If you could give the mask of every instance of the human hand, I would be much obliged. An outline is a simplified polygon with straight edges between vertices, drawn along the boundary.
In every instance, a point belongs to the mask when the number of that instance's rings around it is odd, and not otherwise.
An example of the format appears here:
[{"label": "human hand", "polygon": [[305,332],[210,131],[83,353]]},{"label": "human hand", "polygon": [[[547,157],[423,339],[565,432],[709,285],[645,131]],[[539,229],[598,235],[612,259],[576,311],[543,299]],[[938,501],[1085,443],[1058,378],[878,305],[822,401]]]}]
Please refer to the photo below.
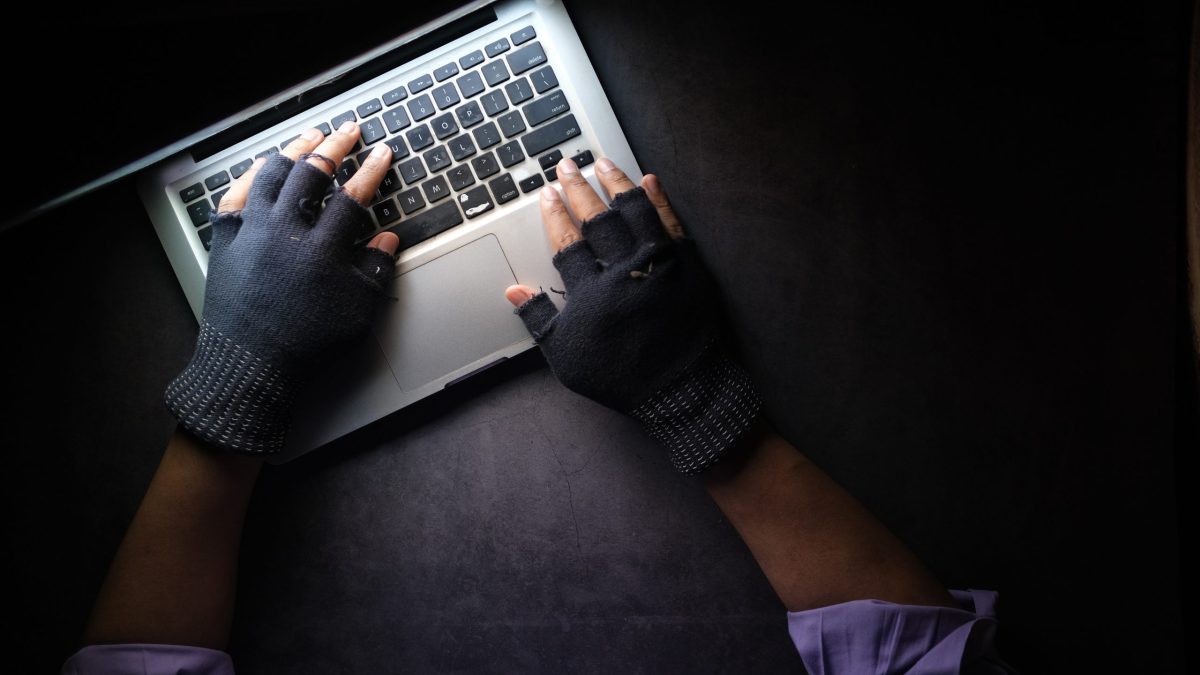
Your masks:
[{"label": "human hand", "polygon": [[[687,474],[701,473],[735,445],[754,422],[762,403],[746,372],[729,358],[716,287],[683,229],[656,177],[648,174],[638,187],[606,158],[596,163],[597,177],[612,200],[609,208],[568,158],[558,163],[557,174],[566,196],[566,204],[553,187],[543,187],[540,204],[548,238],[557,251],[553,262],[564,280],[566,304],[560,312],[545,293],[526,286],[510,286],[505,293],[542,350],[554,373],[567,388],[639,419],[651,436],[668,447],[674,467]],[[571,210],[583,226],[574,225]]]},{"label": "human hand", "polygon": [[365,208],[390,165],[391,150],[380,142],[353,177],[321,206],[333,173],[360,136],[358,125],[350,121],[328,137],[311,128],[280,153],[256,161],[226,192],[214,217],[205,298],[196,350],[190,363],[168,387],[164,399],[182,427],[209,443],[248,454],[277,453],[283,446],[296,393],[320,357],[366,334],[392,271],[399,240],[393,233],[380,233],[365,247],[355,246],[355,239],[372,224]]}]

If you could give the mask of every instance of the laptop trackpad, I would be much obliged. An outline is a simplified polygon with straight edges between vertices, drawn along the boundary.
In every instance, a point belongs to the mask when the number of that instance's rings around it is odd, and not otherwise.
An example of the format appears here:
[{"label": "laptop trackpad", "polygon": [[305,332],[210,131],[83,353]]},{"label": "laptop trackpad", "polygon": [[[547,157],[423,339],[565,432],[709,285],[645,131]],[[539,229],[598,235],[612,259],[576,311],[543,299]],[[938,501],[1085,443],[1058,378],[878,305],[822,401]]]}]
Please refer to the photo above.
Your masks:
[{"label": "laptop trackpad", "polygon": [[504,289],[517,282],[495,236],[487,235],[393,279],[390,294],[399,300],[389,304],[376,328],[376,335],[401,388],[411,391],[486,357],[503,348],[528,338],[528,333],[504,296]]}]

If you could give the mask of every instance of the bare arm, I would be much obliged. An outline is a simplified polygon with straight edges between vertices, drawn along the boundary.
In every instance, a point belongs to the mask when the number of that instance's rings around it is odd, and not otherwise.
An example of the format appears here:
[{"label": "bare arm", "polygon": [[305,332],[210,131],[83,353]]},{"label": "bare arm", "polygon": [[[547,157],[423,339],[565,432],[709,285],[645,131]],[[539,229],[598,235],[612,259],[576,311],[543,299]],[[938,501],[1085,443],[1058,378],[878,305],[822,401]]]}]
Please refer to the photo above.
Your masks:
[{"label": "bare arm", "polygon": [[718,463],[703,478],[710,495],[735,526],[787,609],[797,611],[868,598],[906,604],[956,606],[948,593],[907,547],[881,524],[862,505],[778,434],[764,425],[742,447],[743,454]]},{"label": "bare arm", "polygon": [[214,449],[178,430],[171,439],[157,471],[109,570],[83,636],[86,644],[134,642],[190,645],[222,650],[227,642],[234,603],[238,551],[245,509],[263,461]]}]

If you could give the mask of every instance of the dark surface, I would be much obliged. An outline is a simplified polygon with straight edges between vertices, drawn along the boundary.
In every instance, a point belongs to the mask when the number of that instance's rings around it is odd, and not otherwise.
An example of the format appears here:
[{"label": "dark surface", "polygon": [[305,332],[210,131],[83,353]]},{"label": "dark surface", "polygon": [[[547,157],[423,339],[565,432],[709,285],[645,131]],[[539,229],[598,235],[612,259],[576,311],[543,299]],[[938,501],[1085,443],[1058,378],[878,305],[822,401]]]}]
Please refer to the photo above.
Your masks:
[{"label": "dark surface", "polygon": [[[1136,6],[1097,15],[988,6],[965,14],[897,8],[801,10],[794,20],[752,13],[738,19],[624,0],[568,5],[644,171],[658,172],[719,279],[753,373],[779,430],[861,499],[950,585],[1001,591],[1001,650],[1026,672],[1183,672],[1174,455],[1195,450],[1194,402],[1181,292],[1186,5]],[[261,478],[249,515],[232,649],[241,672],[794,672],[800,669],[785,629],[784,611],[744,546],[696,481],[681,478],[629,421],[561,389],[534,352]],[[174,425],[159,398],[190,353],[196,325],[130,184],[118,185],[0,237],[0,305],[5,313],[1,467],[5,577],[4,648],[12,672],[53,672],[72,651],[102,577]],[[264,38],[291,45],[285,31],[261,29]]]}]

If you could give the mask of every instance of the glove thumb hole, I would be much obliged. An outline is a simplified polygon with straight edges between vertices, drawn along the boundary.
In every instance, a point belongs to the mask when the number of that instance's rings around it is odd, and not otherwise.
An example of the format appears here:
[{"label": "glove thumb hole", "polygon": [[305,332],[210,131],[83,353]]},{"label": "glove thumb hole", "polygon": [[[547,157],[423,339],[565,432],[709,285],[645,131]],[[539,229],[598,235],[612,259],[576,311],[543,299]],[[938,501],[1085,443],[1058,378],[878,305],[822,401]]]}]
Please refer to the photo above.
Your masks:
[{"label": "glove thumb hole", "polygon": [[[553,326],[553,322],[559,313],[557,308],[546,293],[539,292],[518,306],[514,311],[522,320],[526,328],[534,339],[539,342],[547,335]],[[506,295],[511,301],[514,296],[506,291]]]}]

